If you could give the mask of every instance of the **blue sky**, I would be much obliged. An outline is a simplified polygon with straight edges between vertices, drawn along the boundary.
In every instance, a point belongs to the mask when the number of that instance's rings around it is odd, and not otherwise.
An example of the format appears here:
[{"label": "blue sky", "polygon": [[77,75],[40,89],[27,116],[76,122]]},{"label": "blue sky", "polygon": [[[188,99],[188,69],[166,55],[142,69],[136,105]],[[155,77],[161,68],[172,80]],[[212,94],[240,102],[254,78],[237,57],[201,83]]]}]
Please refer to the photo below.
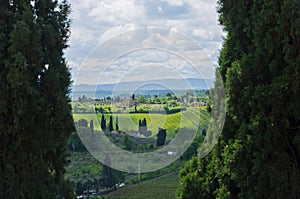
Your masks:
[{"label": "blue sky", "polygon": [[[219,53],[225,33],[222,31],[222,27],[218,23],[218,15],[216,11],[217,4],[216,0],[95,0],[70,0],[72,11],[71,15],[72,23],[70,42],[70,46],[66,51],[66,57],[72,73],[72,78],[75,84],[83,84],[114,83],[122,81],[135,81],[164,78],[171,78],[175,79],[179,77],[183,78],[194,77],[211,78],[213,74],[213,67],[216,66]],[[198,65],[199,73],[195,72],[195,64]],[[194,44],[197,43],[198,47]]]}]

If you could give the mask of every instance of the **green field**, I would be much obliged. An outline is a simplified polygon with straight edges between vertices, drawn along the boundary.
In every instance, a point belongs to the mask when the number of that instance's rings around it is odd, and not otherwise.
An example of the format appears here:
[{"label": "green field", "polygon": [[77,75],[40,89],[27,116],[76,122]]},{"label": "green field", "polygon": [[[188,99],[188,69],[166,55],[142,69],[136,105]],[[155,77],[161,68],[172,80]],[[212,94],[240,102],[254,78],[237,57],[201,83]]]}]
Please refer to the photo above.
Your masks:
[{"label": "green field", "polygon": [[179,179],[178,172],[174,172],[158,178],[157,178],[137,184],[123,187],[116,191],[112,192],[108,194],[103,198],[108,199],[139,199],[143,198],[148,199],[160,199],[158,198],[167,199],[172,199],[176,198],[176,191],[179,185]]},{"label": "green field", "polygon": [[[181,112],[173,114],[135,114],[113,114],[113,119],[115,124],[115,118],[118,117],[119,121],[119,129],[122,131],[127,132],[131,130],[138,131],[138,123],[140,119],[146,118],[147,122],[147,126],[148,130],[152,131],[152,138],[157,134],[158,128],[162,128],[167,129],[167,139],[173,138],[177,129],[182,128],[194,128],[199,125],[199,121],[203,121],[209,119],[208,113],[204,111],[199,111],[199,109],[194,108],[190,108],[183,113]],[[94,126],[95,130],[101,130],[100,124],[101,116],[100,114],[96,115],[97,114],[73,114],[74,121],[76,122],[80,119],[84,119],[88,121],[94,120]],[[109,121],[109,114],[105,115],[107,121]],[[97,119],[100,122],[96,122]]]}]

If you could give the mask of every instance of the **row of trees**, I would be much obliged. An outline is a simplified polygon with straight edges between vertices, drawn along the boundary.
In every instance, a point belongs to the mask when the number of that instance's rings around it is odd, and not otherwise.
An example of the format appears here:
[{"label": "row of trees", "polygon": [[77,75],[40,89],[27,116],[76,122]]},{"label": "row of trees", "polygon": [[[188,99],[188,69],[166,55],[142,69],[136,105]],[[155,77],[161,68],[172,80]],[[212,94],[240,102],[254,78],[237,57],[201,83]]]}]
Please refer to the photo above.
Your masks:
[{"label": "row of trees", "polygon": [[300,115],[300,58],[299,54],[300,44],[300,1],[290,0],[273,1],[225,0],[219,0],[220,23],[224,26],[227,34],[219,60],[220,68],[217,70],[221,73],[227,92],[228,109],[225,126],[220,140],[211,153],[203,159],[195,158],[181,171],[181,186],[179,192],[180,198],[231,198],[300,198]]},{"label": "row of trees", "polygon": [[115,124],[115,129],[113,126],[113,118],[111,115],[109,118],[109,123],[107,128],[107,124],[106,119],[104,115],[105,114],[102,114],[101,121],[101,129],[104,131],[109,130],[109,132],[115,131],[113,130],[119,131],[119,126],[118,117],[116,117]]},{"label": "row of trees", "polygon": [[140,119],[139,121],[138,130],[139,128],[139,132],[142,136],[143,135],[147,137],[150,137],[152,134],[152,132],[147,129],[147,121],[145,117],[144,119]]}]

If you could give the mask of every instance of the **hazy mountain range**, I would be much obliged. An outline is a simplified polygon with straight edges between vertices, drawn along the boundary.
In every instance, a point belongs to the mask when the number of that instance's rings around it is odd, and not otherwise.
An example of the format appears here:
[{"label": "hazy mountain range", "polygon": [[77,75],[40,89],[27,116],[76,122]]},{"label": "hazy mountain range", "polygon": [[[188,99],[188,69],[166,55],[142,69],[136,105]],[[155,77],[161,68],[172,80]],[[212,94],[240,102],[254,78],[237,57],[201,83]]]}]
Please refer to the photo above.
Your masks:
[{"label": "hazy mountain range", "polygon": [[85,84],[73,85],[71,89],[76,92],[87,91],[121,91],[142,90],[146,91],[155,90],[190,90],[188,89],[197,90],[208,89],[213,87],[213,84],[214,80],[210,79],[209,79],[208,79],[186,78],[188,79],[165,79],[145,81],[141,81],[123,82],[112,84],[105,84],[93,85]]}]

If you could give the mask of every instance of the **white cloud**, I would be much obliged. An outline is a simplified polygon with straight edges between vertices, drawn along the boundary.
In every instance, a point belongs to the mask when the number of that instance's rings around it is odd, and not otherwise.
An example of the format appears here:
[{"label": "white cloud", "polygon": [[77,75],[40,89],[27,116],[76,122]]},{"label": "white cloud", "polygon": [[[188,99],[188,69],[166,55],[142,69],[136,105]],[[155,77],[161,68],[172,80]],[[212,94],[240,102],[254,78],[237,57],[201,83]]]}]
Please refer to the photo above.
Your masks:
[{"label": "white cloud", "polygon": [[[133,23],[129,23],[131,24],[126,24],[115,27],[108,30],[103,33],[100,37],[100,41],[101,43],[110,39],[116,36],[126,32],[135,30],[136,28],[135,24]],[[130,39],[129,37],[128,39]]]},{"label": "white cloud", "polygon": [[213,36],[213,32],[211,30],[203,29],[194,29],[193,32],[194,35],[200,37],[202,39],[208,40],[212,40],[214,35]]},{"label": "white cloud", "polygon": [[123,22],[130,22],[137,19],[137,17],[142,17],[144,14],[144,10],[143,6],[136,4],[134,0],[115,0],[113,1],[109,0],[101,1],[97,0],[99,1],[94,1],[94,3],[93,7],[89,13],[89,16],[94,17],[95,21],[104,22],[109,22],[114,24],[119,23],[119,24]]},{"label": "white cloud", "polygon": [[185,3],[181,0],[163,0],[163,2],[167,2],[169,5],[174,6],[181,6]]},{"label": "white cloud", "polygon": [[[216,63],[223,36],[222,27],[218,26],[218,15],[216,12],[216,0],[212,1],[202,0],[159,0],[155,1],[139,0],[87,0],[83,1],[75,0],[70,0],[72,7],[72,33],[70,41],[71,48],[67,49],[66,54],[69,64],[72,68],[73,79],[79,69],[80,65],[96,46],[103,44],[101,52],[94,52],[95,56],[101,56],[96,64],[90,64],[86,59],[86,67],[82,67],[80,73],[86,73],[86,77],[82,77],[75,83],[80,83],[95,82],[97,77],[93,75],[99,70],[98,66],[113,61],[114,56],[119,53],[124,53],[124,49],[128,48],[128,41],[131,41],[130,46],[132,48],[140,45],[156,47],[163,46],[167,49],[172,49],[184,57],[199,60],[198,64],[204,67],[211,62],[209,55],[215,64]],[[188,68],[186,64],[177,59],[171,59],[160,52],[157,54],[143,51],[138,56],[137,52],[135,57],[126,56],[112,64],[107,72],[112,79],[106,78],[107,83],[113,81],[134,67],[150,64],[162,65],[175,68],[186,76],[193,76],[194,72]],[[151,27],[167,29],[172,31],[167,34],[163,34],[159,31],[155,34],[151,34]],[[191,41],[193,40],[198,43],[203,49],[194,50]],[[148,32],[136,32],[132,31],[141,28],[149,28]],[[182,33],[192,40],[184,39],[178,37],[178,33]],[[136,78],[146,78],[148,75],[137,75]],[[162,72],[162,76],[167,76],[166,72]],[[123,67],[119,66],[123,63]],[[150,70],[144,70],[150,72]]]}]

